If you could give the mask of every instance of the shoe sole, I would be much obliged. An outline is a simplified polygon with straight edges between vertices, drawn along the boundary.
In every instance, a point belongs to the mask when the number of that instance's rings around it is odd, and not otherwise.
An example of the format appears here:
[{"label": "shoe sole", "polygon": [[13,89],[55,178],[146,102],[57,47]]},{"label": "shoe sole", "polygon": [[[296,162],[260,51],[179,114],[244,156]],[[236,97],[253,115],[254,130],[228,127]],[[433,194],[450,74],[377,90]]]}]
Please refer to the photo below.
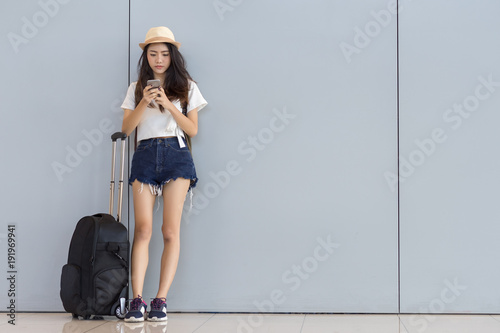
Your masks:
[{"label": "shoe sole", "polygon": [[147,320],[153,322],[160,322],[167,321],[168,319],[167,317],[159,318],[156,317],[150,318],[148,316]]},{"label": "shoe sole", "polygon": [[137,318],[133,317],[135,318],[128,318],[130,319],[125,318],[124,321],[128,323],[137,323],[144,322],[144,318]]}]

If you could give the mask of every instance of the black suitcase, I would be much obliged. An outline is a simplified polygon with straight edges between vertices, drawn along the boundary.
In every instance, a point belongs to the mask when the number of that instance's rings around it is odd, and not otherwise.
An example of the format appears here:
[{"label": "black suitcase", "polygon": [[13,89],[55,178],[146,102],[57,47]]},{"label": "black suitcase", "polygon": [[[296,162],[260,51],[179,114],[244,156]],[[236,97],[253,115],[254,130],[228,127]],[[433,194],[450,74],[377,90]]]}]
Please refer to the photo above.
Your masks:
[{"label": "black suitcase", "polygon": [[[128,297],[129,263],[129,248],[128,231],[121,221],[125,151],[126,133],[117,132],[112,135],[112,163],[109,214],[104,213],[83,217],[77,224],[71,240],[67,264],[62,267],[60,296],[65,310],[75,317],[82,317],[87,320],[92,316],[115,315],[122,320],[126,314],[126,301]],[[112,216],[115,190],[114,182],[115,176],[116,142],[121,138],[121,160],[118,190],[118,206],[116,219]]]}]

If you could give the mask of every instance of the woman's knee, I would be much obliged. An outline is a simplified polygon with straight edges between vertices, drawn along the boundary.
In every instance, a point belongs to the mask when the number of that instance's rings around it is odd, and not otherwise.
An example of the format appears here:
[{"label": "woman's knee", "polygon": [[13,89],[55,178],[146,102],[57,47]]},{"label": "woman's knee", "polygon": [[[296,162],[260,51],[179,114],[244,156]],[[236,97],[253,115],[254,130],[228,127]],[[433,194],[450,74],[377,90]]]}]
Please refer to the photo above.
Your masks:
[{"label": "woman's knee", "polygon": [[163,226],[162,231],[164,242],[172,242],[179,241],[180,237],[180,235],[179,231],[173,228],[165,227],[164,228]]},{"label": "woman's knee", "polygon": [[147,224],[137,224],[136,222],[134,233],[134,240],[141,241],[148,241],[151,239],[152,231],[152,226]]}]

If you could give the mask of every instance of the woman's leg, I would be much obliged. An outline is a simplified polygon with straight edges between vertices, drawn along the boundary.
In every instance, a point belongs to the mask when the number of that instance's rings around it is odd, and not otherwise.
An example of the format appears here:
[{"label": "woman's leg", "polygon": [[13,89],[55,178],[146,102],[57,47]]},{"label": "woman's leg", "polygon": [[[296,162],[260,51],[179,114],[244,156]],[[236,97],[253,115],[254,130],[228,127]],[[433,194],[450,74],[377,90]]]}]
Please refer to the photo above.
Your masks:
[{"label": "woman's leg", "polygon": [[131,281],[133,294],[133,298],[142,295],[145,276],[148,264],[149,254],[149,244],[152,232],[153,214],[153,210],[156,197],[151,193],[147,184],[144,184],[144,188],[141,188],[142,185],[139,181],[135,180],[132,185],[135,221],[135,228],[131,259]]},{"label": "woman's leg", "polygon": [[176,272],[180,250],[180,226],[183,207],[187,192],[189,188],[190,180],[182,178],[179,178],[164,185],[163,192],[163,199],[164,203],[162,232],[164,241],[164,247],[161,262],[161,268],[159,289],[156,298],[166,298]]}]

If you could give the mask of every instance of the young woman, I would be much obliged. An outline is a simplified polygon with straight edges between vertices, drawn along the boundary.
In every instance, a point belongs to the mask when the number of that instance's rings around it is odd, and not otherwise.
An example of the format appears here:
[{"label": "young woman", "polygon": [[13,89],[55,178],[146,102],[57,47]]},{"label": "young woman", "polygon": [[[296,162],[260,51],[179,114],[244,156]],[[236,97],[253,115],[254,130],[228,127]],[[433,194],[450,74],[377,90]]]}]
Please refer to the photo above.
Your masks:
[{"label": "young woman", "polygon": [[[187,146],[186,136],[194,137],[198,130],[198,113],[207,103],[187,71],[184,60],[179,51],[180,43],[176,41],[172,32],[167,27],[156,27],[149,30],[143,43],[139,44],[143,52],[138,65],[138,80],[129,86],[126,97],[122,105],[124,112],[122,131],[129,135],[136,128],[138,145],[133,157],[129,182],[132,186],[135,217],[135,228],[131,261],[131,280],[133,296],[125,321],[132,322],[144,321],[147,305],[142,298],[145,276],[148,264],[148,248],[152,233],[153,211],[156,196],[163,196],[163,219],[162,230],[164,245],[162,256],[159,288],[146,319],[154,321],[167,321],[167,312],[166,298],[177,268],[180,249],[180,224],[183,207],[187,192],[196,185],[197,177],[191,154]],[[155,79],[160,81],[160,87],[149,86],[146,81]]]}]

